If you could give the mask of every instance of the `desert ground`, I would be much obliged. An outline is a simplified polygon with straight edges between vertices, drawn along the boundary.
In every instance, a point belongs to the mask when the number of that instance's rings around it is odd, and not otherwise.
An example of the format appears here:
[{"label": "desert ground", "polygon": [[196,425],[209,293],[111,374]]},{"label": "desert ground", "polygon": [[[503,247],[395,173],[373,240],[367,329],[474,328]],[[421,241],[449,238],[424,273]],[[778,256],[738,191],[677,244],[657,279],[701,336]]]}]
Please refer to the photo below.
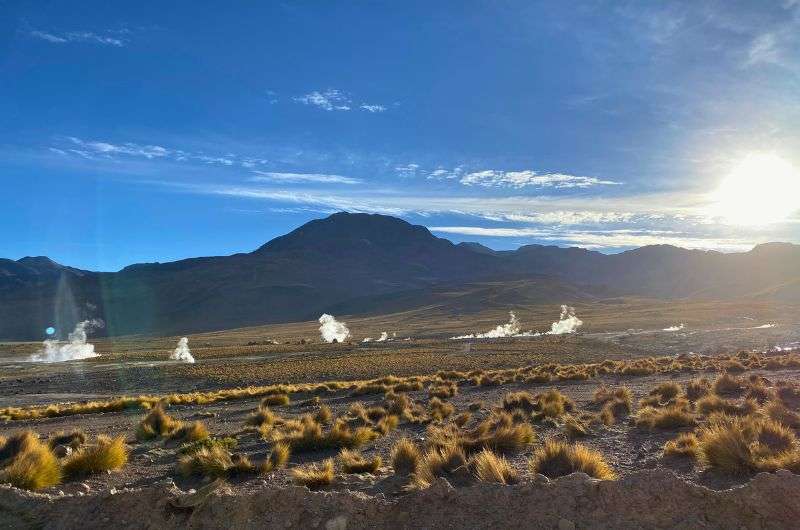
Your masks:
[{"label": "desert ground", "polygon": [[[0,490],[0,507],[31,506],[32,521],[9,514],[7,525],[47,527],[42,521],[64,499],[99,499],[122,492],[160,491],[183,508],[160,515],[157,524],[201,526],[199,505],[221,495],[256,496],[272,490],[325,492],[397,503],[445,486],[466,491],[489,482],[513,489],[553,479],[553,488],[574,471],[586,473],[588,479],[628,487],[650,472],[666,472],[688,487],[724,493],[744,487],[759,474],[800,470],[800,452],[796,438],[800,424],[800,310],[755,303],[673,303],[623,300],[575,308],[584,324],[575,334],[453,340],[452,336],[489,330],[509,319],[502,311],[448,317],[424,310],[370,318],[345,317],[353,338],[333,345],[320,341],[317,323],[267,326],[188,336],[195,364],[167,360],[179,337],[128,337],[91,340],[100,356],[91,359],[49,364],[26,361],[42,345],[33,343],[0,344],[0,437],[16,441],[27,430],[56,454],[63,469],[58,483],[27,487],[37,493],[23,493],[14,488]],[[546,330],[553,321],[553,306],[515,310],[524,329]],[[125,462],[87,465],[85,456],[117,440]],[[0,461],[9,457],[11,443],[0,440]],[[732,450],[724,439],[734,434],[744,441]],[[411,520],[400,526],[423,527],[432,519]],[[361,342],[386,331],[393,340]],[[336,518],[328,513],[314,524],[325,525]],[[77,431],[82,434],[58,440],[57,435]],[[573,525],[589,519],[573,513]],[[768,518],[743,523],[756,528]],[[562,524],[560,516],[540,525]],[[609,519],[609,526],[629,526]],[[707,526],[722,527],[721,518]]]}]

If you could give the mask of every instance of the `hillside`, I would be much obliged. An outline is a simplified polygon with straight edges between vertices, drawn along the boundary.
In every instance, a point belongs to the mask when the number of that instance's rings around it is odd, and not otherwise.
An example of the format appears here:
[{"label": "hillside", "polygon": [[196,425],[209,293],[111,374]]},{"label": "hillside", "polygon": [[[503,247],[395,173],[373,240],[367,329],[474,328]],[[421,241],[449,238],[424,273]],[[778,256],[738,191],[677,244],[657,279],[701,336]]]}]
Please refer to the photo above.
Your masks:
[{"label": "hillside", "polygon": [[[660,298],[726,299],[750,297],[793,303],[800,301],[800,246],[781,243],[763,244],[744,254],[726,254],[661,246],[645,247],[613,255],[575,248],[529,245],[512,252],[497,252],[478,244],[455,244],[432,235],[427,229],[389,216],[340,213],[308,223],[250,253],[221,257],[195,258],[175,262],[132,265],[116,273],[98,273],[66,267],[43,257],[0,261],[0,340],[41,340],[44,328],[53,325],[64,335],[77,321],[94,316],[108,322],[102,333],[110,335],[187,333],[262,324],[309,320],[326,311],[348,314],[378,314],[428,305],[448,306],[448,311],[477,311],[484,307],[499,308],[508,305],[565,302],[626,295]],[[468,296],[452,298],[457,286],[481,282],[481,288],[464,288]]]}]

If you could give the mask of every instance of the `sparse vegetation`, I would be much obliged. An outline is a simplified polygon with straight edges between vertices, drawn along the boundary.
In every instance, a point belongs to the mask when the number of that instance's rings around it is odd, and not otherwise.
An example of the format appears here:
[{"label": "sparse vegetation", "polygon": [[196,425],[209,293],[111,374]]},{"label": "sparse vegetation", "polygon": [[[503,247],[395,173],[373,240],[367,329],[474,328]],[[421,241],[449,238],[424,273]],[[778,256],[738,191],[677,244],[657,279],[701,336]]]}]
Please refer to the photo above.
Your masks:
[{"label": "sparse vegetation", "polygon": [[613,480],[617,478],[616,474],[606,462],[601,453],[579,444],[569,444],[555,440],[548,440],[543,447],[537,449],[529,461],[529,466],[532,472],[540,473],[550,478],[555,478],[573,473],[578,471],[583,472],[592,477],[603,480]]},{"label": "sparse vegetation", "polygon": [[396,473],[403,475],[408,475],[413,473],[417,470],[421,457],[419,449],[409,438],[402,438],[396,442],[391,451],[391,460],[392,466]]},{"label": "sparse vegetation", "polygon": [[62,477],[62,470],[57,458],[48,446],[44,444],[30,431],[24,431],[15,434],[5,440],[0,449],[0,482],[5,482],[22,489],[37,490],[58,484]]},{"label": "sparse vegetation", "polygon": [[470,461],[471,466],[477,479],[483,482],[490,482],[502,484],[513,484],[519,481],[519,476],[517,472],[504,457],[498,455],[488,449],[484,449],[473,457]]},{"label": "sparse vegetation", "polygon": [[94,444],[85,446],[68,456],[63,463],[63,472],[68,478],[73,479],[92,474],[121,469],[128,462],[128,451],[123,437],[111,438],[100,434]]},{"label": "sparse vegetation", "polygon": [[338,456],[340,464],[344,473],[375,473],[381,467],[382,461],[381,456],[375,456],[369,459],[365,458],[360,452],[348,449],[343,449]]},{"label": "sparse vegetation", "polygon": [[312,464],[292,469],[292,477],[296,484],[305,486],[312,490],[318,489],[332,484],[335,477],[334,467],[334,463],[333,459],[328,459],[320,464]]},{"label": "sparse vegetation", "polygon": [[674,457],[696,457],[699,453],[699,441],[694,433],[681,433],[677,438],[667,441],[664,446],[664,455]]}]

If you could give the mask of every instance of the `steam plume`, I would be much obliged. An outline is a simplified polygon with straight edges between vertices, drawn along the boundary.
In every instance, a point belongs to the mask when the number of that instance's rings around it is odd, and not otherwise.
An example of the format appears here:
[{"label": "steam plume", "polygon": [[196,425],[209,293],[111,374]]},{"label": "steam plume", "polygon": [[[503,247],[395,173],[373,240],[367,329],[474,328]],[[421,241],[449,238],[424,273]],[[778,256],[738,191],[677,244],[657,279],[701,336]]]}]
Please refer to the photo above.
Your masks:
[{"label": "steam plume", "polygon": [[510,310],[509,315],[509,322],[502,324],[491,330],[484,333],[472,334],[454,337],[452,339],[483,338],[493,338],[512,337],[520,335],[520,329],[519,322],[514,312]]},{"label": "steam plume", "polygon": [[377,342],[383,342],[388,340],[392,340],[394,339],[389,339],[388,333],[383,331],[378,339],[374,339],[370,337],[366,337],[361,341],[365,343],[374,341]]},{"label": "steam plume", "polygon": [[189,363],[195,363],[195,360],[188,346],[188,338],[184,337],[180,339],[176,348],[170,356],[170,360],[174,360]]},{"label": "steam plume", "polygon": [[681,324],[677,325],[674,325],[663,329],[662,331],[669,332],[673,332],[683,330],[685,326],[682,322]]},{"label": "steam plume", "polygon": [[87,334],[96,328],[102,328],[105,324],[100,320],[87,320],[77,323],[73,332],[69,333],[68,338],[66,343],[53,339],[48,339],[43,342],[43,348],[30,357],[30,361],[48,363],[60,362],[92,358],[100,356],[94,350],[94,345],[87,343]]},{"label": "steam plume", "polygon": [[319,321],[321,325],[319,329],[322,339],[326,342],[331,343],[335,341],[338,342],[342,342],[350,336],[350,332],[344,323],[338,322],[332,315],[324,314],[320,316]]},{"label": "steam plume", "polygon": [[581,320],[576,317],[574,308],[566,305],[561,305],[561,312],[559,321],[552,323],[551,330],[548,334],[555,335],[574,333],[583,323]]}]

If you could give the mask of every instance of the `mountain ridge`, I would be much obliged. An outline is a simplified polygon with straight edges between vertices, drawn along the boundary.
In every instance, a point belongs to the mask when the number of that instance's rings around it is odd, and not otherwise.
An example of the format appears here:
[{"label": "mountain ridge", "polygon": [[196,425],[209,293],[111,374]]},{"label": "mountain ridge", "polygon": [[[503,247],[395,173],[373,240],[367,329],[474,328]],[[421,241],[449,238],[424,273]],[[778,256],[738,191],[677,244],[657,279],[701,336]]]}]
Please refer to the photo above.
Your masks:
[{"label": "mountain ridge", "polygon": [[[43,256],[0,261],[0,340],[40,340],[45,327],[55,326],[61,336],[83,318],[101,318],[106,321],[105,335],[190,333],[254,325],[315,319],[323,312],[337,310],[354,314],[379,312],[383,306],[411,308],[431,300],[429,294],[445,285],[495,282],[494,294],[483,288],[475,292],[499,305],[514,296],[507,287],[512,282],[524,282],[527,302],[552,301],[562,292],[566,300],[610,296],[722,299],[751,296],[793,302],[800,301],[800,246],[789,243],[770,243],[755,246],[750,252],[732,254],[684,249],[667,245],[653,245],[610,255],[577,247],[526,245],[514,251],[497,251],[476,243],[456,243],[434,236],[428,229],[390,216],[344,212],[311,221],[249,252],[223,256],[189,258],[172,262],[132,264],[117,272],[92,272],[65,266]],[[469,307],[481,307],[478,299]]]}]

